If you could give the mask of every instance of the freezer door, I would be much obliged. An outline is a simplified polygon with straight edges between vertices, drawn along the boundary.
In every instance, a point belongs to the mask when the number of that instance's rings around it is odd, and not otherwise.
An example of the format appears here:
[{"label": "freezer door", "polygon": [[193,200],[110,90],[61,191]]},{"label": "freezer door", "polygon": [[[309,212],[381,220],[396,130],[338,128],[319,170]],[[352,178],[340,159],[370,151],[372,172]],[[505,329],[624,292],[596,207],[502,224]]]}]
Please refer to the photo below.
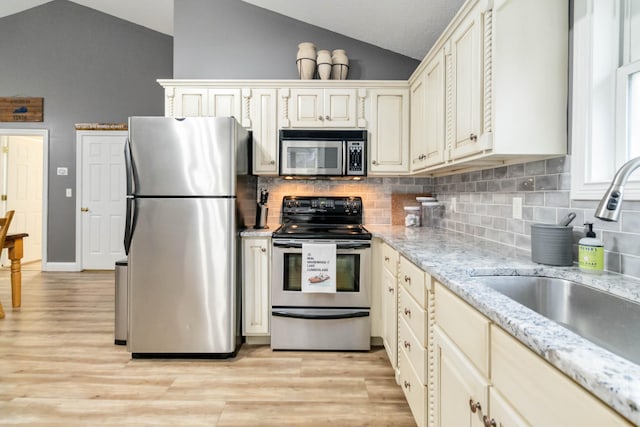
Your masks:
[{"label": "freezer door", "polygon": [[[235,194],[235,178],[237,171],[236,153],[246,153],[246,145],[248,141],[248,133],[233,117],[193,117],[180,119],[165,117],[129,117],[129,144],[130,168],[131,194],[139,196],[222,196]],[[242,159],[242,164],[246,163],[246,159]]]},{"label": "freezer door", "polygon": [[237,344],[238,322],[235,261],[236,255],[234,200],[197,198],[181,199],[144,199],[135,199],[135,215],[128,258],[129,290],[129,323],[127,343],[129,351],[135,354],[205,353],[228,354],[234,352]]}]

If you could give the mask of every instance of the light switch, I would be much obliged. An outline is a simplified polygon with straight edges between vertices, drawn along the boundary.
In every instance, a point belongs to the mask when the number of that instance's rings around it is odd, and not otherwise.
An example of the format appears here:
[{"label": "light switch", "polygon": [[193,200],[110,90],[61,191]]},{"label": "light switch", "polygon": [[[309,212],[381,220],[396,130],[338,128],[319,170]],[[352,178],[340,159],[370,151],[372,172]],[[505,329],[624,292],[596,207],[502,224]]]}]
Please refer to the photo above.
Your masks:
[{"label": "light switch", "polygon": [[72,196],[72,188],[66,188],[66,196],[67,198],[71,198]]},{"label": "light switch", "polygon": [[[62,176],[64,176],[68,175],[68,168],[66,167],[57,167],[57,175]],[[69,195],[68,197],[70,197]]]},{"label": "light switch", "polygon": [[512,209],[512,215],[514,219],[522,219],[523,203],[523,199],[520,197],[515,197],[513,198]]}]

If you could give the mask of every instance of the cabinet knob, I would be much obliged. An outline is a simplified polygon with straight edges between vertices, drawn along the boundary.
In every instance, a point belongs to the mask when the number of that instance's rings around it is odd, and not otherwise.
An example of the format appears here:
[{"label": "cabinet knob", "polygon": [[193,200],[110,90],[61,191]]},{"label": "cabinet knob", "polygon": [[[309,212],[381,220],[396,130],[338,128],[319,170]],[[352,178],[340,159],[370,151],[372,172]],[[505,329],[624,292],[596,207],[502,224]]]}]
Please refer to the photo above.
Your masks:
[{"label": "cabinet knob", "polygon": [[411,385],[410,382],[409,382],[405,380],[404,382],[404,386],[405,388],[410,390]]},{"label": "cabinet knob", "polygon": [[325,118],[325,120],[329,121],[330,120],[330,116],[328,115],[326,115]]},{"label": "cabinet knob", "polygon": [[403,343],[404,347],[410,351],[411,344],[409,344],[411,343],[405,340]]},{"label": "cabinet knob", "polygon": [[373,160],[372,163],[374,165],[378,165],[378,162],[375,160]]},{"label": "cabinet knob", "polygon": [[266,252],[266,248],[261,248],[261,252],[264,252],[262,253]]},{"label": "cabinet knob", "polygon": [[491,420],[488,416],[484,415],[483,418],[483,422],[485,427],[496,427],[497,425],[496,421],[493,419],[491,417]]},{"label": "cabinet knob", "polygon": [[470,140],[475,142],[476,140],[477,142],[477,135],[473,133],[471,133],[469,137]]},{"label": "cabinet knob", "polygon": [[271,160],[269,163],[269,164],[274,165],[275,164],[275,160]]},{"label": "cabinet knob", "polygon": [[384,260],[386,262],[390,261],[390,259],[387,255],[386,257],[385,255]]},{"label": "cabinet knob", "polygon": [[470,409],[472,413],[476,413],[477,411],[481,411],[481,406],[480,402],[474,402],[472,398],[471,399],[470,397],[469,402]]},{"label": "cabinet knob", "polygon": [[324,120],[322,116],[318,116],[318,120],[323,121]]},{"label": "cabinet knob", "polygon": [[404,282],[407,283],[411,284],[411,277],[407,275],[405,275],[404,278]]},{"label": "cabinet knob", "polygon": [[421,155],[417,158],[420,160],[422,160],[426,159],[426,155],[422,154],[419,154]]},{"label": "cabinet knob", "polygon": [[411,317],[411,310],[407,308],[404,309],[404,313],[407,317]]},{"label": "cabinet knob", "polygon": [[392,287],[388,287],[388,291],[389,293],[393,293],[394,292],[394,288]]}]

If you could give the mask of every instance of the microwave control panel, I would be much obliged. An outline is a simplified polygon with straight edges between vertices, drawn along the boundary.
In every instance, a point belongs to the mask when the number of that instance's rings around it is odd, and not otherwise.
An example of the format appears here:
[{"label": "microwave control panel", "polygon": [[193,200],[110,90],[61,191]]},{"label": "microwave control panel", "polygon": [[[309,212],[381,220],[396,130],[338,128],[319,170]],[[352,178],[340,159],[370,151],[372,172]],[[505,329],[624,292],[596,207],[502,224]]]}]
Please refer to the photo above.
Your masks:
[{"label": "microwave control panel", "polygon": [[347,154],[346,171],[346,175],[353,176],[364,176],[366,172],[365,167],[366,162],[365,159],[365,143],[362,141],[347,141]]}]

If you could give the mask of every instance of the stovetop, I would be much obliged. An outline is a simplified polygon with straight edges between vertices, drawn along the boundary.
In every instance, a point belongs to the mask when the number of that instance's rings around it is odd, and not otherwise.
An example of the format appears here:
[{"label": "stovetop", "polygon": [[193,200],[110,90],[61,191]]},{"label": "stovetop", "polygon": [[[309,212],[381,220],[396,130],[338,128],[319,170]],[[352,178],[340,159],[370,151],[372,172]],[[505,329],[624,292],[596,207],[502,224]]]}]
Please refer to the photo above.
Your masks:
[{"label": "stovetop", "polygon": [[371,233],[362,226],[363,218],[362,199],[358,197],[346,197],[284,196],[282,204],[282,225],[273,234],[273,238],[316,239],[371,239]]}]

